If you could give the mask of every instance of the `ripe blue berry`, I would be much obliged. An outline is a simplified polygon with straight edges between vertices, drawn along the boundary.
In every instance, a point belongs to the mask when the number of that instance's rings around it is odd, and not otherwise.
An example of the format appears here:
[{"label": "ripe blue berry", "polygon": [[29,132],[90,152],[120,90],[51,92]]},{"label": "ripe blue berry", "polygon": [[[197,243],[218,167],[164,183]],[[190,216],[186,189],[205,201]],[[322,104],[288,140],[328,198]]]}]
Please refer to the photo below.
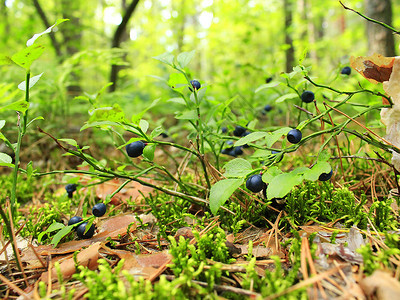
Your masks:
[{"label": "ripe blue berry", "polygon": [[75,216],[71,218],[68,222],[68,226],[73,225],[82,221],[83,220],[82,217],[78,216]]},{"label": "ripe blue berry", "polygon": [[222,133],[227,133],[227,127],[222,127],[221,130]]},{"label": "ripe blue berry", "polygon": [[303,92],[301,96],[301,100],[306,103],[311,103],[315,98],[314,93],[310,91],[307,90]]},{"label": "ripe blue berry", "polygon": [[262,180],[262,176],[260,174],[256,174],[249,177],[246,182],[246,188],[255,193],[256,193],[260,192],[263,188],[265,184]]},{"label": "ripe blue berry", "polygon": [[80,224],[76,230],[77,232],[78,237],[82,239],[86,239],[91,238],[94,234],[95,228],[93,224],[91,226],[85,234],[86,228],[88,224],[89,223],[85,222],[81,224]]},{"label": "ripe blue berry", "polygon": [[272,106],[268,104],[266,106],[265,104],[264,111],[268,112],[272,110]]},{"label": "ripe blue berry", "polygon": [[146,144],[141,141],[136,141],[131,143],[126,146],[126,151],[129,157],[137,157],[143,154],[143,150],[146,145]]},{"label": "ripe blue berry", "polygon": [[233,135],[239,137],[243,135],[246,131],[247,130],[243,127],[238,125],[237,127],[236,125],[234,132],[233,130]]},{"label": "ripe blue berry", "polygon": [[271,82],[273,78],[271,77],[267,77],[269,78],[266,78],[265,82],[267,83]]},{"label": "ripe blue berry", "polygon": [[341,74],[348,75],[352,74],[351,73],[351,68],[348,66],[344,67],[341,71]]},{"label": "ripe blue berry", "polygon": [[75,191],[76,191],[77,185],[78,184],[68,184],[65,186],[65,190],[67,191],[69,199],[70,198],[72,198],[74,190]]},{"label": "ripe blue berry", "polygon": [[295,144],[299,143],[300,142],[302,138],[302,134],[300,130],[296,129],[291,129],[287,135],[287,139],[290,143]]},{"label": "ripe blue berry", "polygon": [[98,203],[94,205],[92,209],[92,214],[97,217],[101,217],[105,214],[106,210],[106,205],[103,203]]},{"label": "ripe blue berry", "polygon": [[[201,88],[201,85],[199,81],[195,80],[191,80],[190,83],[195,90],[197,90]],[[190,91],[194,91],[190,88],[189,87]]]},{"label": "ripe blue berry", "polygon": [[242,147],[238,146],[236,147],[235,147],[233,151],[234,151],[235,156],[240,155],[244,154],[243,153]]},{"label": "ripe blue berry", "polygon": [[331,169],[332,170],[328,173],[322,173],[319,177],[319,181],[325,181],[329,180],[332,176],[333,174],[333,170]]}]

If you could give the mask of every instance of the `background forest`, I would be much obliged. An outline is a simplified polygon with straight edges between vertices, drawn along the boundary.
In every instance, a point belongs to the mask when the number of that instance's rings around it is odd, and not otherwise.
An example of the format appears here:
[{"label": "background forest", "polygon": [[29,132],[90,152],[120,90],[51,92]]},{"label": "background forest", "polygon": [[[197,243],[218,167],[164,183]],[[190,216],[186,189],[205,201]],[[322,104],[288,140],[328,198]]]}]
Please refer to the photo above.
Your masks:
[{"label": "background forest", "polygon": [[[350,56],[364,55],[375,52],[393,56],[397,50],[398,39],[388,44],[375,30],[381,30],[377,24],[371,24],[354,13],[344,10],[338,1],[299,0],[271,1],[244,0],[214,1],[210,0],[200,1],[183,0],[165,1],[146,0],[142,1],[43,1],[37,0],[27,1],[10,0],[1,2],[0,49],[1,53],[13,53],[21,49],[28,37],[50,26],[59,18],[69,18],[63,29],[43,38],[50,49],[38,64],[32,65],[32,75],[43,72],[42,66],[47,66],[40,85],[34,92],[35,101],[40,108],[41,114],[49,118],[83,112],[82,103],[70,100],[84,91],[93,95],[109,82],[116,82],[112,88],[116,93],[105,96],[112,102],[116,101],[129,111],[138,110],[152,100],[160,97],[164,99],[169,96],[161,82],[148,76],[153,75],[168,78],[168,69],[151,58],[166,52],[177,53],[196,50],[196,58],[191,65],[191,73],[212,88],[214,98],[229,98],[237,94],[246,98],[268,78],[277,78],[281,72],[289,72],[305,56],[304,66],[312,66],[313,75],[325,82],[333,80],[340,69],[349,63]],[[395,1],[352,1],[345,4],[372,17],[378,17],[390,25],[390,5],[394,15],[399,14],[400,4]],[[2,70],[2,82],[15,82],[18,69],[13,66],[4,66]],[[172,111],[169,105],[162,105],[158,108],[167,114]],[[400,26],[400,19],[393,19],[393,27]],[[273,103],[274,99],[266,99],[264,103]],[[387,8],[384,12],[380,12],[382,4]]]}]

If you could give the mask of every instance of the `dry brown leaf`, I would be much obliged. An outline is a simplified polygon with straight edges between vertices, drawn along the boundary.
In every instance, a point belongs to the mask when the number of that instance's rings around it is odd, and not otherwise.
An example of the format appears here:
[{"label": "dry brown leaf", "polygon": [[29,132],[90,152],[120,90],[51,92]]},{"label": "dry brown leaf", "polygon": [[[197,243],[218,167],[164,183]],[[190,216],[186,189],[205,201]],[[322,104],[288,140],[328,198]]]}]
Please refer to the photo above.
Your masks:
[{"label": "dry brown leaf", "polygon": [[[93,244],[93,243],[105,241],[108,237],[115,239],[119,237],[127,234],[127,231],[130,224],[135,223],[130,227],[130,231],[136,230],[136,219],[134,215],[125,215],[106,219],[100,227],[99,233],[89,239],[80,240],[76,240],[68,242],[61,244],[56,248],[54,248],[50,245],[46,245],[35,247],[36,252],[41,256],[56,255],[71,253]],[[27,263],[32,266],[40,267],[40,263],[34,254],[32,249],[28,248],[22,255],[22,261]]]},{"label": "dry brown leaf", "polygon": [[[111,204],[117,205],[122,202],[125,204],[127,199],[132,198],[136,203],[140,203],[142,199],[142,194],[146,195],[150,194],[154,189],[150,187],[144,186],[137,182],[132,181],[126,185],[121,191],[111,198]],[[107,195],[112,194],[116,189],[120,187],[123,182],[118,179],[114,179],[101,184],[96,185],[96,196],[101,199],[105,200]],[[144,178],[140,179],[152,183],[152,180]]]},{"label": "dry brown leaf", "polygon": [[389,300],[400,299],[400,282],[394,278],[388,273],[381,270],[376,270],[372,275],[361,280],[360,285],[364,292],[368,297],[377,296],[373,299],[384,300]]},{"label": "dry brown leaf", "polygon": [[375,83],[380,82],[388,81],[392,72],[392,69],[395,58],[393,57],[385,57],[376,53],[371,56],[367,57],[363,57],[361,56],[356,58],[351,56],[350,60],[350,64],[352,68],[353,68],[363,76],[371,82]]},{"label": "dry brown leaf", "polygon": [[[273,252],[272,248],[268,247],[269,248],[262,246],[254,246],[253,249],[252,253],[254,257],[258,258],[267,257],[271,256],[272,254],[276,255],[280,255],[277,253],[273,253]],[[241,245],[235,244],[236,248],[239,248],[241,251],[241,255],[245,255],[249,254],[249,252],[248,245]]]},{"label": "dry brown leaf", "polygon": [[[83,250],[77,255],[76,259],[80,265],[85,266],[92,270],[97,269],[98,263],[97,263],[99,256],[100,242],[96,242],[96,243]],[[73,256],[70,256],[69,258],[60,263],[60,269],[64,279],[68,279],[76,272],[75,263]],[[51,276],[52,280],[57,279],[57,272],[54,266],[51,271]],[[47,282],[49,276],[48,272],[44,272],[41,276],[41,280]]]}]

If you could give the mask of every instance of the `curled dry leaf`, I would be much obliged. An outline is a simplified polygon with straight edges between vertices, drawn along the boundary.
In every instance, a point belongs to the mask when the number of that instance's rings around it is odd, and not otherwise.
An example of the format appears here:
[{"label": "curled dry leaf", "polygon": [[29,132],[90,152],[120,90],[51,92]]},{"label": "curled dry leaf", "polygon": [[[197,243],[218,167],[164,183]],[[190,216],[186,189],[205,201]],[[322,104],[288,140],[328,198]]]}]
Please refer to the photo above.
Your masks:
[{"label": "curled dry leaf", "polygon": [[[85,266],[92,270],[97,269],[98,263],[99,254],[100,242],[96,242],[96,243],[81,251],[77,256],[77,260],[80,265]],[[60,269],[64,279],[70,278],[76,271],[74,258],[70,255],[69,258],[65,260],[60,263]],[[41,274],[41,281],[47,282],[49,275],[48,271]],[[57,279],[57,272],[54,266],[51,271],[51,275],[52,280]]]},{"label": "curled dry leaf", "polygon": [[[400,77],[400,57],[385,57],[379,54],[375,54],[369,57],[363,57],[351,58],[351,66],[366,78],[373,83],[382,82],[383,84],[383,88],[387,94],[391,97],[393,104],[391,108],[383,108],[381,111],[381,121],[386,127],[386,140],[396,147],[400,150],[400,136],[398,133],[400,130],[400,87],[399,83]],[[400,169],[400,154],[393,152],[392,161],[393,165],[398,169]],[[385,98],[383,103],[388,104]]]},{"label": "curled dry leaf", "polygon": [[361,56],[356,58],[351,56],[350,60],[350,64],[352,68],[353,68],[371,82],[374,83],[388,81],[392,72],[392,69],[395,58],[393,57],[385,57],[379,54],[374,53],[372,56],[366,57]]}]

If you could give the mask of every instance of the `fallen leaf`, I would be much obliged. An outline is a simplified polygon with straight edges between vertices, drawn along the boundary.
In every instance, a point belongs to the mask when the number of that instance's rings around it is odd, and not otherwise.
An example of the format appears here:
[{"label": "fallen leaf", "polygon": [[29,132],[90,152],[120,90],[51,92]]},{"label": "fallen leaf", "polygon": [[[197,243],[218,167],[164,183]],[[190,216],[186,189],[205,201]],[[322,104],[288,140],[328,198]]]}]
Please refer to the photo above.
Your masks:
[{"label": "fallen leaf", "polygon": [[394,278],[388,273],[381,270],[377,270],[370,276],[365,278],[360,281],[360,285],[367,297],[372,297],[375,295],[374,299],[383,300],[389,300],[400,299],[400,282]]},{"label": "fallen leaf", "polygon": [[[92,245],[78,253],[76,259],[79,265],[85,266],[92,270],[97,269],[98,264],[97,262],[99,255],[100,242],[96,242],[96,243]],[[76,266],[73,256],[69,256],[71,257],[65,260],[60,263],[60,269],[64,279],[69,279],[74,274],[76,270],[75,266]],[[57,279],[57,272],[55,267],[53,267],[50,272],[51,272],[51,276],[52,280]],[[48,272],[44,272],[41,276],[41,280],[47,282],[49,276]]]},{"label": "fallen leaf", "polygon": [[380,82],[388,81],[392,72],[392,69],[395,58],[393,57],[385,57],[379,54],[374,53],[372,56],[366,57],[361,56],[356,58],[351,56],[350,60],[350,64],[352,68],[353,68],[371,82],[375,83]]},{"label": "fallen leaf", "polygon": [[[127,234],[128,227],[133,223],[129,230],[133,232],[136,228],[136,219],[134,215],[122,215],[124,216],[119,216],[108,219],[101,224],[100,228],[99,233],[95,235],[89,239],[80,240],[76,240],[60,244],[56,249],[49,245],[46,245],[35,247],[36,252],[41,256],[56,255],[71,253],[93,244],[93,243],[105,241],[108,237],[115,239],[120,236],[122,237]],[[32,249],[28,248],[22,255],[22,261],[27,263],[33,266],[39,266],[39,261],[34,254]]]}]

